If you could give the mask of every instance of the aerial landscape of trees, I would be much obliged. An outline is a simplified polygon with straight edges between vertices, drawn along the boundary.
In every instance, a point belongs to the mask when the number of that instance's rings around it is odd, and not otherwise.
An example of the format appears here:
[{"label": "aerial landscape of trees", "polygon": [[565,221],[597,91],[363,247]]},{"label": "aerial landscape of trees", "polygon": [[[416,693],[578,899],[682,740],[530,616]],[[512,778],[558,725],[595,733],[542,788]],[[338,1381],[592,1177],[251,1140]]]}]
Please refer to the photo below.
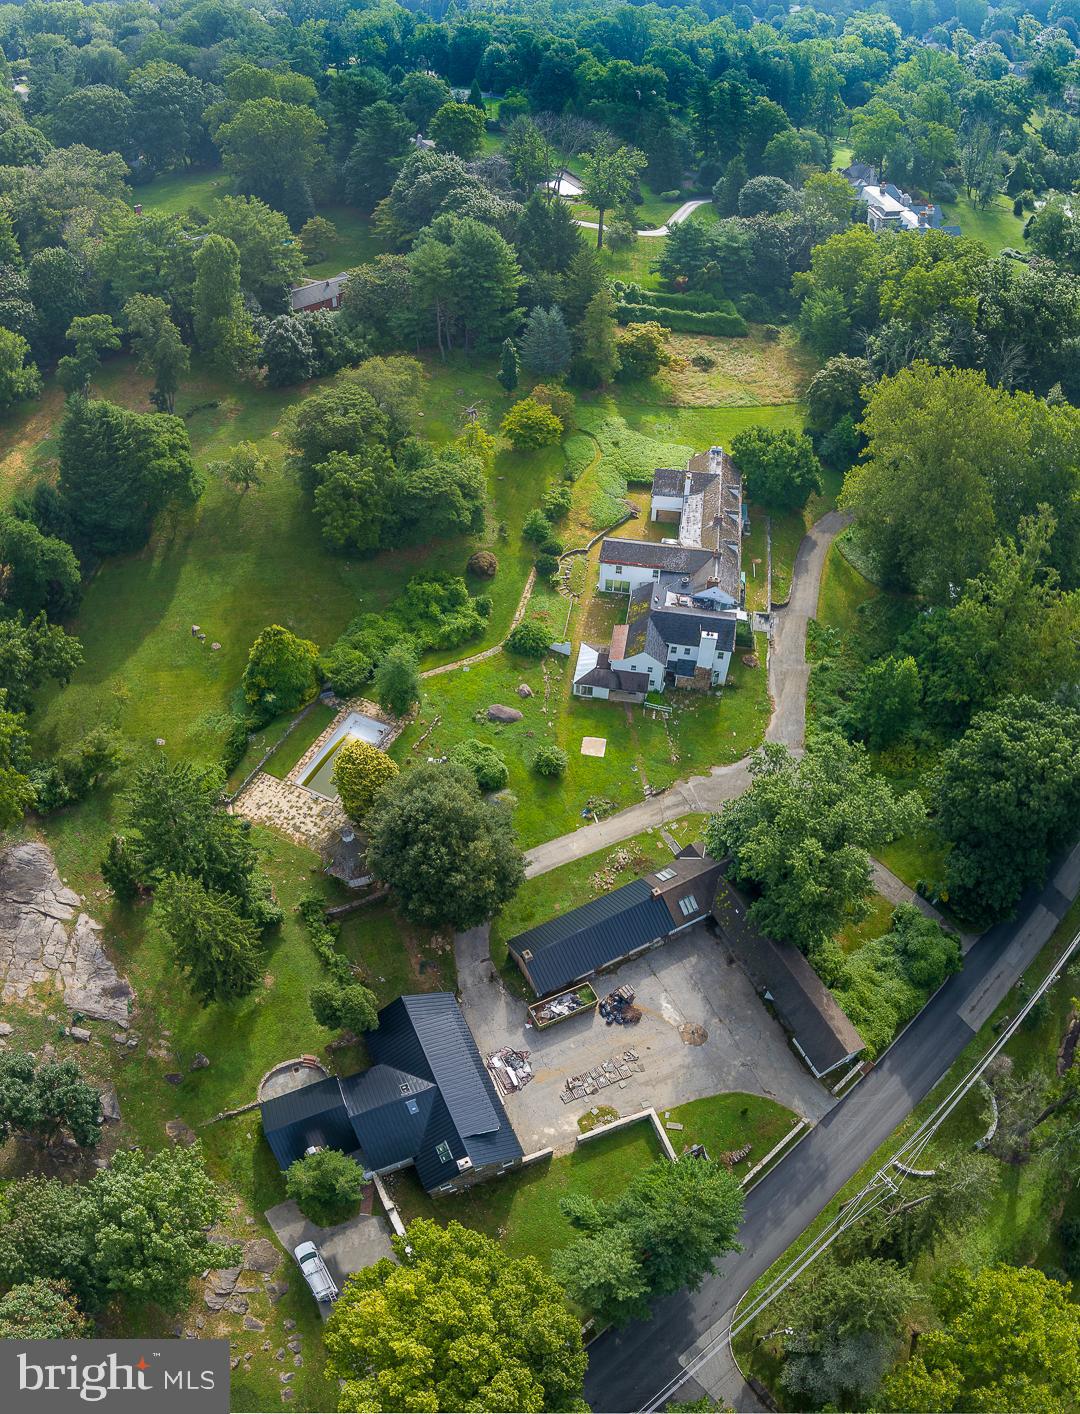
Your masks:
[{"label": "aerial landscape of trees", "polygon": [[[583,1332],[648,1320],[656,1302],[711,1281],[738,1247],[746,1171],[762,1158],[760,1095],[738,1097],[727,1128],[670,1162],[693,1126],[683,1115],[641,1138],[615,1128],[596,1193],[563,1153],[434,1204],[408,1174],[392,1190],[409,1224],[387,1257],[349,1277],[324,1329],[295,1271],[206,1301],[285,1198],[318,1226],[382,1222],[362,1167],[329,1144],[278,1172],[252,1108],[272,1067],[319,1052],[326,1077],[363,1070],[383,1006],[410,991],[461,991],[461,960],[516,1014],[525,1008],[505,940],[656,866],[619,811],[662,795],[665,829],[682,779],[739,762],[739,791],[676,840],[704,838],[761,933],[795,949],[860,1034],[870,1070],[938,990],[958,987],[980,930],[1013,924],[1080,830],[1080,3],[831,0],[815,6],[511,0],[501,6],[175,3],[149,6],[41,0],[6,8],[0,36],[0,819],[7,868],[21,845],[47,846],[56,877],[46,906],[7,887],[4,905],[56,931],[40,952],[67,971],[46,1001],[6,981],[0,1057],[0,1336],[13,1340],[208,1333],[203,1309],[251,1320],[252,1350],[233,1357],[237,1407],[582,1410]],[[1071,1409],[1080,1397],[1076,971],[1068,969],[974,1091],[954,1135],[752,1325],[743,1354],[777,1399],[804,1409]],[[596,592],[596,541],[609,534],[675,538],[648,518],[650,476],[720,444],[741,473],[743,523],[713,528],[743,555],[736,645],[723,689],[610,704],[573,695],[573,655],[633,623],[641,605]],[[776,665],[795,643],[799,726],[765,734]],[[69,978],[74,962],[131,978],[95,1008]],[[379,719],[382,747],[341,732],[351,711]],[[869,215],[861,183],[887,183],[892,216]],[[250,1376],[264,1321],[276,1368]],[[612,873],[588,855],[614,841],[627,855]],[[566,851],[551,868],[532,849],[561,835]]]}]

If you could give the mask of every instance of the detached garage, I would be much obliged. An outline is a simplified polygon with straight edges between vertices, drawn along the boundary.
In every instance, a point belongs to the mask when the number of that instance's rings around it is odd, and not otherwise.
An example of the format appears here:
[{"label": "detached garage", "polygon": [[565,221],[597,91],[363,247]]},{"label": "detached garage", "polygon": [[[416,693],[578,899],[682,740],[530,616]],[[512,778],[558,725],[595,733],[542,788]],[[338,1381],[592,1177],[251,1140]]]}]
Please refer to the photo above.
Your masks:
[{"label": "detached garage", "polygon": [[513,938],[508,945],[509,952],[538,997],[554,994],[660,944],[710,915],[721,867],[697,844],[655,872],[620,887],[584,905]]}]

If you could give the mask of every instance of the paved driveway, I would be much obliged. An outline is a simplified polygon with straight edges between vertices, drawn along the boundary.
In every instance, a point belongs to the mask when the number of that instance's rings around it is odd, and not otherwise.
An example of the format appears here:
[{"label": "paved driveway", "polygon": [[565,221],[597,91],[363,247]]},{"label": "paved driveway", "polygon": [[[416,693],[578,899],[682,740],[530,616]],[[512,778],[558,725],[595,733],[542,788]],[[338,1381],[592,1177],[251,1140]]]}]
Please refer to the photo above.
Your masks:
[{"label": "paved driveway", "polygon": [[[660,1109],[722,1092],[739,1091],[768,1096],[816,1123],[832,1105],[832,1097],[805,1069],[790,1048],[783,1030],[761,1003],[747,977],[706,927],[701,926],[595,980],[600,995],[627,981],[633,986],[644,1018],[636,1027],[607,1026],[597,1012],[572,1018],[544,1032],[525,1027],[525,1004],[506,990],[489,960],[486,928],[460,936],[457,945],[458,974],[465,1015],[482,1054],[506,1045],[531,1051],[534,1079],[521,1091],[506,1098],[506,1110],[525,1150],[572,1147],[579,1116],[593,1104],[611,1104],[623,1115],[649,1105]],[[590,1069],[629,1047],[636,1051],[645,1071],[632,1071],[631,1078],[582,1101],[563,1104],[560,1097],[565,1077]],[[703,1027],[708,1036],[702,1045],[688,1044],[679,1028]]]},{"label": "paved driveway", "polygon": [[[339,1289],[343,1288],[346,1278],[351,1274],[374,1264],[383,1257],[395,1257],[390,1242],[390,1227],[382,1216],[360,1214],[344,1223],[324,1229],[307,1220],[294,1202],[287,1201],[266,1211],[265,1215],[278,1241],[285,1250],[293,1269],[291,1280],[305,1284],[293,1255],[294,1249],[301,1242],[312,1241],[319,1247],[326,1265]],[[319,1303],[320,1312],[325,1320],[331,1308],[330,1303]]]}]

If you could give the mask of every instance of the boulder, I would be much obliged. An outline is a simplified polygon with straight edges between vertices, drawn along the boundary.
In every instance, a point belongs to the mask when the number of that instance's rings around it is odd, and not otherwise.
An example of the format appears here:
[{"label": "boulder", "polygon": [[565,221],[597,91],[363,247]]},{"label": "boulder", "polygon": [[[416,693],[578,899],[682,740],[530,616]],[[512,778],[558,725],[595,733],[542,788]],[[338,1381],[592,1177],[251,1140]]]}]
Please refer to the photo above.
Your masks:
[{"label": "boulder", "polygon": [[72,1039],[78,1042],[85,1044],[91,1040],[92,1034],[88,1029],[77,1026],[66,1027],[67,1035]]},{"label": "boulder", "polygon": [[490,551],[481,550],[474,553],[469,559],[467,565],[468,571],[480,577],[487,578],[492,578],[497,574],[498,564],[496,556]]},{"label": "boulder", "polygon": [[264,1324],[261,1320],[249,1314],[244,1317],[243,1325],[245,1329],[254,1332],[262,1331],[264,1328]]},{"label": "boulder", "polygon": [[0,1022],[0,1037],[6,1037],[11,1035],[13,1031],[13,1028],[11,1024],[6,1022]]},{"label": "boulder", "polygon": [[523,715],[520,711],[501,704],[493,704],[488,707],[486,713],[488,720],[497,722],[512,723],[523,720]]},{"label": "boulder", "polygon": [[103,1119],[112,1122],[120,1122],[121,1114],[116,1089],[112,1086],[108,1086],[101,1093],[101,1110]]},{"label": "boulder", "polygon": [[274,1273],[280,1264],[281,1255],[277,1247],[268,1239],[260,1237],[245,1242],[243,1246],[243,1269],[267,1274]]},{"label": "boulder", "polygon": [[194,1130],[181,1119],[177,1118],[166,1122],[165,1129],[167,1135],[174,1145],[188,1147],[196,1141],[197,1136]]},{"label": "boulder", "polygon": [[521,699],[530,698],[534,695],[533,691],[529,685],[524,682],[517,687],[517,694]]},{"label": "boulder", "polygon": [[183,1080],[183,1074],[176,1072],[169,1072],[164,1075],[165,1082],[174,1085],[180,1085]]},{"label": "boulder", "polygon": [[210,1064],[209,1060],[203,1053],[199,1052],[194,1057],[189,1068],[193,1071],[204,1068],[207,1068]]}]

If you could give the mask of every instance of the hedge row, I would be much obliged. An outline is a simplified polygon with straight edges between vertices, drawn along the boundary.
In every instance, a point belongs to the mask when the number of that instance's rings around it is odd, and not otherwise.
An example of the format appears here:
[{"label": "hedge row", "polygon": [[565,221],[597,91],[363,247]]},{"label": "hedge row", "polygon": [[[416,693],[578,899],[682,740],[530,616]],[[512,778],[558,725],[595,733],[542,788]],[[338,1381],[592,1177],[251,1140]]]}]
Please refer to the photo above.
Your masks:
[{"label": "hedge row", "polygon": [[637,304],[621,303],[616,310],[620,324],[655,322],[666,328],[675,332],[705,334],[723,337],[745,337],[748,331],[746,321],[735,311],[698,312],[686,309],[675,309],[663,308],[653,304]]}]

